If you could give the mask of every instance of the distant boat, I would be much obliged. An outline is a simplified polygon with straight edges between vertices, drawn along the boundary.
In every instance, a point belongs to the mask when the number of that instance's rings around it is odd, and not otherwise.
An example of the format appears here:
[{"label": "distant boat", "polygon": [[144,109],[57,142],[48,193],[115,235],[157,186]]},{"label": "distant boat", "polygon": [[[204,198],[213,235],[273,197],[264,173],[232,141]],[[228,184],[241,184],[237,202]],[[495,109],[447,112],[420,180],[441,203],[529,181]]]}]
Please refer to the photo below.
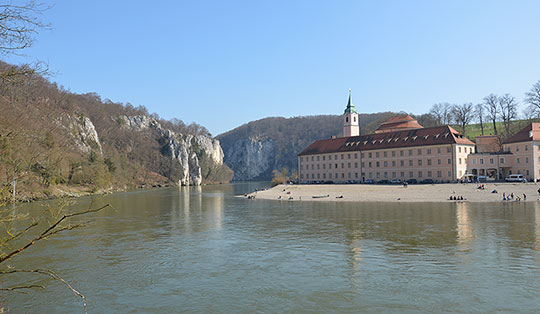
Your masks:
[{"label": "distant boat", "polygon": [[328,195],[316,195],[312,196],[312,198],[327,198],[330,196]]}]

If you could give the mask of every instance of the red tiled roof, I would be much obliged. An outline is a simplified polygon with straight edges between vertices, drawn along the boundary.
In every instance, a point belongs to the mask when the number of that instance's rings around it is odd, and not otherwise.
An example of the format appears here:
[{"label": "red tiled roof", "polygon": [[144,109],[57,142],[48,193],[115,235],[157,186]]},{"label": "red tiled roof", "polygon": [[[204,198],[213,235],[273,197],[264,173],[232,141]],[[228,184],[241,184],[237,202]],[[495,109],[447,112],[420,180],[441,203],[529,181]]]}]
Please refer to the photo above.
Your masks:
[{"label": "red tiled roof", "polygon": [[514,135],[503,141],[504,144],[511,143],[522,142],[531,141],[535,141],[540,140],[540,123],[533,122],[523,129]]},{"label": "red tiled roof", "polygon": [[332,139],[320,140],[316,141],[298,154],[299,156],[338,152],[371,150],[380,149],[425,146],[447,144],[459,144],[474,145],[474,143],[465,137],[450,126],[440,126],[442,127],[425,128],[383,133],[379,133],[350,137],[344,137]]},{"label": "red tiled roof", "polygon": [[416,120],[409,115],[403,115],[401,116],[393,117],[388,119],[379,126],[375,131],[375,133],[391,132],[396,131],[400,129],[410,129],[423,128],[423,126],[419,124]]}]

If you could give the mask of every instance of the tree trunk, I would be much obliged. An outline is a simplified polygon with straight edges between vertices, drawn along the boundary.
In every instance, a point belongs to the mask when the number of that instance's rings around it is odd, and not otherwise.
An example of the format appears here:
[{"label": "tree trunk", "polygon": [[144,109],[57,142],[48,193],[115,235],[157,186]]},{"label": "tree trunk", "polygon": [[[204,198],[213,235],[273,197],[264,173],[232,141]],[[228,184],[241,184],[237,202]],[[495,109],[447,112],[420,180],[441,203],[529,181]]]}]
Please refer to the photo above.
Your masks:
[{"label": "tree trunk", "polygon": [[481,116],[480,117],[480,121],[481,133],[482,137],[484,134],[483,121]]},{"label": "tree trunk", "polygon": [[496,121],[495,120],[491,120],[493,121],[494,134],[497,135]]}]

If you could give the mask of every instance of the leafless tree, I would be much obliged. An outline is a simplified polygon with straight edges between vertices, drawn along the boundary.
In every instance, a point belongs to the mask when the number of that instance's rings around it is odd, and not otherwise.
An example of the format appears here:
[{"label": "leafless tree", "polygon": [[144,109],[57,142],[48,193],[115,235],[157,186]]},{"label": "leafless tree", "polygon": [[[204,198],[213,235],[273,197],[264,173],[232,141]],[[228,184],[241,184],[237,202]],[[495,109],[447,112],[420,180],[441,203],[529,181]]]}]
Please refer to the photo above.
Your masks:
[{"label": "leafless tree", "polygon": [[525,96],[526,96],[524,101],[528,104],[530,108],[529,110],[533,113],[534,113],[534,116],[540,116],[540,81],[537,81],[532,87],[530,91],[525,94]]},{"label": "leafless tree", "polygon": [[[0,4],[0,55],[20,55],[23,50],[32,46],[35,41],[35,37],[39,30],[49,26],[41,20],[41,16],[50,6],[31,0],[25,4],[20,5],[10,4]],[[6,69],[0,70],[0,87],[10,83],[16,83],[22,78],[36,73],[45,74],[49,71],[46,66],[41,62],[36,62],[32,64],[28,63],[17,66],[10,66]]]},{"label": "leafless tree", "polygon": [[517,117],[517,102],[514,97],[507,93],[499,98],[499,109],[501,113],[501,118],[503,122],[505,129],[505,134],[508,135],[510,134],[510,125],[511,121]]},{"label": "leafless tree", "polygon": [[499,100],[498,96],[494,94],[491,94],[483,98],[484,103],[483,103],[486,109],[487,113],[487,117],[493,124],[494,134],[496,135],[498,134],[496,126],[496,123],[499,118]]},{"label": "leafless tree", "polygon": [[438,125],[446,125],[452,123],[452,105],[448,103],[437,103],[432,106],[429,113],[434,116],[437,121]]},{"label": "leafless tree", "polygon": [[474,113],[480,124],[481,130],[481,135],[484,135],[484,128],[483,123],[485,119],[485,108],[483,104],[477,104],[474,109]]},{"label": "leafless tree", "polygon": [[465,135],[466,131],[466,125],[467,125],[471,122],[474,117],[474,113],[473,109],[474,107],[472,103],[464,103],[466,104],[458,105],[454,105],[452,108],[452,114],[456,123],[460,124],[461,125],[463,134]]}]

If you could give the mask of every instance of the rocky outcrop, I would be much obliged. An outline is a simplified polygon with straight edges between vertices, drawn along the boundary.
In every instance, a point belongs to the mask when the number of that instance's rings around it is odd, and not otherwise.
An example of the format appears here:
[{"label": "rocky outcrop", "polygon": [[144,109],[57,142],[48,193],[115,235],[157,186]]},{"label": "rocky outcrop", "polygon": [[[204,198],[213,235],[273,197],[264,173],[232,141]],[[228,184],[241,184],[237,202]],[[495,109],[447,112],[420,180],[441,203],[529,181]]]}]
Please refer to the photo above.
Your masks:
[{"label": "rocky outcrop", "polygon": [[224,158],[225,162],[230,168],[234,170],[234,175],[233,180],[238,180],[240,181],[247,180],[266,179],[271,176],[271,172],[275,169],[276,153],[277,151],[275,142],[271,139],[265,138],[251,138],[251,137],[236,141],[231,146],[227,148],[226,153]]},{"label": "rocky outcrop", "polygon": [[78,117],[70,115],[66,115],[59,118],[59,124],[65,129],[72,135],[74,141],[74,145],[81,151],[86,153],[90,153],[92,151],[102,154],[102,146],[98,134],[94,125],[91,120],[87,117],[83,115],[79,115]]},{"label": "rocky outcrop", "polygon": [[148,129],[153,130],[162,146],[161,152],[171,160],[180,171],[176,174],[177,178],[169,178],[175,180],[178,184],[183,186],[192,185],[201,185],[203,179],[201,165],[201,158],[205,157],[211,160],[214,166],[222,166],[224,155],[219,140],[201,135],[190,135],[178,134],[169,129],[163,128],[159,122],[149,116],[140,115],[136,116],[121,116],[116,119],[124,127],[134,131],[140,131]]}]

